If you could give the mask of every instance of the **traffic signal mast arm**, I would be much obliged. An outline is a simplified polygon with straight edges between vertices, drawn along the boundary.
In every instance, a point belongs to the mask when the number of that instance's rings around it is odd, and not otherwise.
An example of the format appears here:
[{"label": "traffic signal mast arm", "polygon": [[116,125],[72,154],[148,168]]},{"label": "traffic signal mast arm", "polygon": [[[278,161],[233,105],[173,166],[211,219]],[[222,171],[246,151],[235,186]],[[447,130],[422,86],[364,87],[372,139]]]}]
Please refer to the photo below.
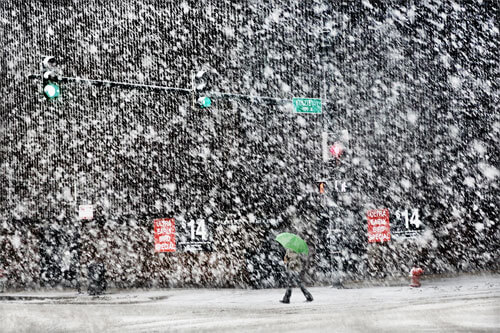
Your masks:
[{"label": "traffic signal mast arm", "polygon": [[[119,87],[128,87],[149,89],[169,91],[175,91],[189,93],[195,93],[197,89],[191,88],[192,89],[186,88],[174,87],[146,84],[115,81],[107,80],[91,79],[76,77],[59,76],[59,82],[66,82],[87,83],[100,86]],[[204,94],[210,97],[223,97],[230,98],[232,97],[252,100],[252,99],[273,101],[277,103],[282,102],[291,102],[291,99],[266,96],[250,95],[235,93],[209,91]],[[42,78],[42,75],[36,74],[32,74],[27,77],[33,79]]]},{"label": "traffic signal mast arm", "polygon": [[[89,79],[77,77],[70,77],[62,76],[59,78],[59,82],[66,82],[87,83],[99,86],[106,86],[113,87],[117,86],[122,87],[134,87],[141,88],[162,90],[171,91],[181,91],[189,93],[193,91],[193,89],[189,89],[183,88],[173,87],[154,85],[147,84],[133,83],[114,81],[107,80]],[[28,76],[30,78],[40,78],[42,75],[33,74]]]},{"label": "traffic signal mast arm", "polygon": [[253,95],[249,95],[234,93],[214,92],[208,92],[207,95],[215,97],[232,97],[248,99],[253,99],[270,100],[278,102],[281,101],[291,102],[292,100],[291,99],[279,98],[264,96]]}]

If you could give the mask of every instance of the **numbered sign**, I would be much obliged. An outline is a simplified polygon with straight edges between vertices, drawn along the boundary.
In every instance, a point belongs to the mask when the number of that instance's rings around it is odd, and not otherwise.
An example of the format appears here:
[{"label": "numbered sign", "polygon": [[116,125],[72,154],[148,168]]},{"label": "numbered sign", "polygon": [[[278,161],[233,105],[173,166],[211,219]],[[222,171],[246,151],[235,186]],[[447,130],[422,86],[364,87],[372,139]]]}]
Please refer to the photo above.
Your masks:
[{"label": "numbered sign", "polygon": [[182,251],[190,252],[203,251],[211,251],[211,242],[209,236],[209,227],[207,221],[203,219],[194,220],[186,221],[182,223],[182,230],[178,233],[180,237],[178,244]]},{"label": "numbered sign", "polygon": [[394,229],[393,234],[396,235],[406,237],[413,237],[418,235],[422,233],[424,229],[424,225],[421,220],[420,212],[418,208],[412,208],[410,209],[399,209],[395,211],[395,222],[393,223]]}]

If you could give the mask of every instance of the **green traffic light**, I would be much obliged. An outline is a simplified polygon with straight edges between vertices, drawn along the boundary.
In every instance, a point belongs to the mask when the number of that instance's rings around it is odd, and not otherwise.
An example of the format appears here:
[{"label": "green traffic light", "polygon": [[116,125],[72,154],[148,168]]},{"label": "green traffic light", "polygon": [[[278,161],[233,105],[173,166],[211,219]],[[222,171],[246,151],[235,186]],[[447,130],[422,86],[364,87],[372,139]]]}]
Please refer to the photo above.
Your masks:
[{"label": "green traffic light", "polygon": [[44,90],[43,90],[46,97],[50,99],[52,99],[57,98],[60,94],[60,88],[56,83],[50,82],[49,83],[45,85]]},{"label": "green traffic light", "polygon": [[212,104],[211,99],[209,97],[203,96],[205,97],[200,97],[198,100],[198,102],[201,108],[207,108],[211,106]]}]

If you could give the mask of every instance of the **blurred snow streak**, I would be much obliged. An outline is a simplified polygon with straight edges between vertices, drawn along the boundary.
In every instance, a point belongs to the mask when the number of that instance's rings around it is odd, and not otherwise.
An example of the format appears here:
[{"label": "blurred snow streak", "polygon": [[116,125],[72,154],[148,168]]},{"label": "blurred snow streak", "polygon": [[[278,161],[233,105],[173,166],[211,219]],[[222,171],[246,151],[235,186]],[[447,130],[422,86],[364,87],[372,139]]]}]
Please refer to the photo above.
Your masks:
[{"label": "blurred snow streak", "polygon": [[[86,276],[86,266],[97,259],[105,263],[110,284],[120,287],[145,286],[215,286],[268,287],[282,284],[281,248],[272,240],[279,231],[299,232],[309,242],[312,253],[306,279],[309,283],[324,283],[336,276],[343,279],[376,278],[405,275],[413,261],[419,261],[431,273],[498,269],[499,247],[499,65],[498,4],[492,1],[457,2],[451,1],[272,1],[268,2],[192,1],[166,3],[160,0],[123,2],[77,1],[47,5],[30,0],[0,1],[0,33],[3,46],[0,61],[2,96],[0,114],[0,264],[11,287],[64,284],[72,287]],[[59,100],[47,102],[41,93],[41,83],[26,76],[38,72],[42,54],[58,57],[65,76],[152,84],[192,89],[192,76],[204,70],[205,90],[290,99],[294,97],[322,98],[322,115],[296,114],[288,103],[241,98],[214,98],[212,108],[201,110],[194,106],[192,94],[63,83]],[[425,229],[418,238],[367,245],[366,210],[386,207],[392,213],[417,210]],[[153,218],[175,217],[180,237],[189,237],[186,224],[202,219],[207,224],[212,251],[155,254],[153,244]],[[322,162],[321,134],[342,132],[348,133],[349,144],[339,163]],[[328,192],[321,196],[316,188],[318,179],[350,181],[350,190],[345,193]],[[79,204],[95,204],[94,220],[88,223],[76,219]]]}]

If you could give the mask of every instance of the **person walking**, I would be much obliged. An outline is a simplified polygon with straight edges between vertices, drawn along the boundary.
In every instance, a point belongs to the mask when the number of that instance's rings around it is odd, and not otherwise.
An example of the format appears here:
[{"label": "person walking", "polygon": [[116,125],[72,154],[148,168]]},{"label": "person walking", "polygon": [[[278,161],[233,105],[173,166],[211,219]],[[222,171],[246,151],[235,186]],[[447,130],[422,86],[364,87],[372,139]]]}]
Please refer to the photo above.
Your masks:
[{"label": "person walking", "polygon": [[290,300],[292,292],[292,288],[298,286],[301,290],[305,297],[307,302],[313,301],[313,298],[311,294],[305,287],[302,280],[302,271],[303,267],[302,260],[301,256],[288,248],[284,258],[284,262],[287,269],[287,282],[288,286],[285,293],[283,299],[279,301],[286,304],[290,303]]}]

